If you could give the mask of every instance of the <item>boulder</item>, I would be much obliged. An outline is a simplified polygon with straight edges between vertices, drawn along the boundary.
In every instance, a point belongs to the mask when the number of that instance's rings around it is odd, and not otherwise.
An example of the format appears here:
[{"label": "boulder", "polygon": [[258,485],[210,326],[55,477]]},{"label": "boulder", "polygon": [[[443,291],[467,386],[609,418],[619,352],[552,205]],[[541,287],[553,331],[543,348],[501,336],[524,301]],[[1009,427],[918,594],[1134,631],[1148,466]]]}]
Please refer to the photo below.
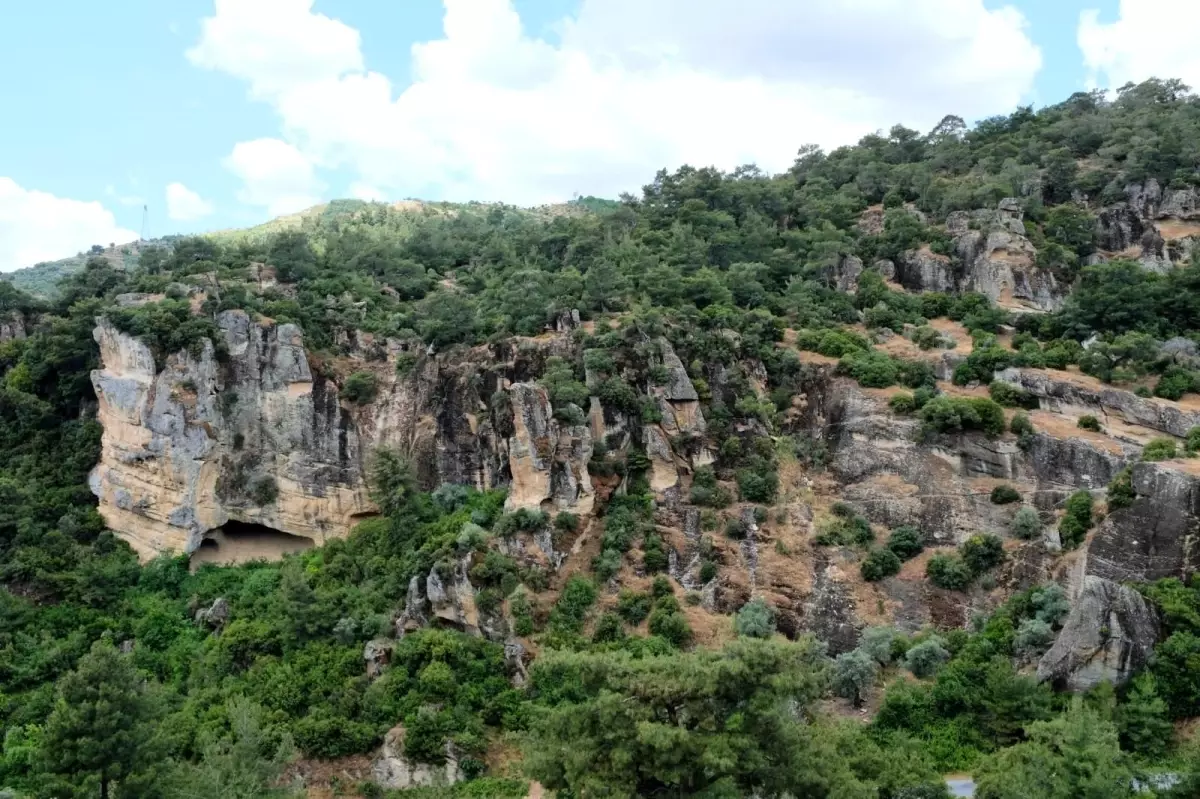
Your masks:
[{"label": "boulder", "polygon": [[366,664],[366,674],[369,679],[373,680],[381,676],[385,667],[390,663],[395,643],[389,639],[373,639],[364,645],[363,658]]},{"label": "boulder", "polygon": [[414,762],[404,754],[405,727],[398,725],[386,733],[383,745],[371,764],[372,779],[379,787],[390,790],[402,790],[421,787],[444,787],[463,781],[466,777],[459,765],[459,753],[452,743],[447,742],[444,762],[439,765]]},{"label": "boulder", "polygon": [[215,599],[211,606],[196,611],[194,619],[197,624],[219,630],[227,624],[231,616],[231,610],[226,600],[222,597]]},{"label": "boulder", "polygon": [[1105,680],[1120,687],[1147,663],[1159,634],[1159,621],[1154,607],[1134,589],[1096,576],[1086,576],[1057,640],[1037,665],[1038,680],[1052,681],[1072,691],[1087,691]]}]

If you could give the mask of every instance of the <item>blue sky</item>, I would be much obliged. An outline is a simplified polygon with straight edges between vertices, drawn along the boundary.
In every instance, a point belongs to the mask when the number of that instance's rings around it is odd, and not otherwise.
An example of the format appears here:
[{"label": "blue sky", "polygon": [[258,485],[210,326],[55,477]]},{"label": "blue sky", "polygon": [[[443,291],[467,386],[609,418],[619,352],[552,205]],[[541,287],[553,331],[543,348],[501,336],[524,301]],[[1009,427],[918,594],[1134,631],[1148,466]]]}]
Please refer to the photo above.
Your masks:
[{"label": "blue sky", "polygon": [[[338,197],[512,200],[522,205],[637,189],[658,167],[698,161],[728,167],[749,159],[778,170],[808,140],[832,146],[894,121],[926,127],[946,112],[973,118],[1010,110],[1019,102],[1052,103],[1094,81],[1111,86],[1177,65],[1184,80],[1193,66],[1182,43],[1176,61],[1138,63],[1139,16],[1148,5],[1192,15],[1186,0],[1073,0],[738,0],[265,0],[62,0],[8,4],[0,31],[0,92],[7,124],[0,125],[0,271],[74,253],[93,237],[137,232],[147,204],[150,236],[249,225],[316,201]],[[1096,9],[1099,34],[1089,65],[1077,41],[1082,11]]]}]

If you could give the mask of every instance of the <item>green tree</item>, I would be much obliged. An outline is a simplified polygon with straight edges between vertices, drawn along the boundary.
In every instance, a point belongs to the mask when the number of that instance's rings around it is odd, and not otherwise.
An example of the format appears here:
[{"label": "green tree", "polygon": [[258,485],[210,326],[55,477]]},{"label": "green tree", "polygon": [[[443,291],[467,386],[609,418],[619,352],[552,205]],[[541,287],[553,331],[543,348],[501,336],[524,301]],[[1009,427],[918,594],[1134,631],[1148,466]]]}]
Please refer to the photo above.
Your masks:
[{"label": "green tree", "polygon": [[1132,775],[1119,748],[1117,731],[1114,725],[1077,700],[1064,715],[1050,721],[1034,722],[1027,730],[1028,740],[1003,750],[984,761],[976,775],[978,799],[1025,799],[1036,796],[1040,799],[1120,799],[1133,796]]},{"label": "green tree", "polygon": [[118,652],[109,639],[94,642],[89,653],[81,658],[76,668],[60,679],[56,691],[56,702],[43,731],[41,769],[56,795],[89,796],[96,790],[102,799],[108,799],[113,789],[136,777],[155,764],[159,753],[154,744],[154,726],[161,712],[130,659]]},{"label": "green tree", "polygon": [[851,700],[855,707],[861,706],[864,694],[874,685],[879,673],[879,664],[869,653],[860,648],[836,656],[833,667],[832,684],[834,692],[838,695]]},{"label": "green tree", "polygon": [[230,725],[229,734],[204,746],[199,764],[181,764],[172,776],[171,795],[183,799],[265,799],[288,796],[289,792],[276,786],[277,781],[295,754],[291,741],[286,737],[274,740],[264,731],[262,709],[245,698],[230,699],[226,707]]},{"label": "green tree", "polygon": [[535,663],[531,680],[534,689],[567,684],[578,686],[571,701],[555,704],[533,724],[527,754],[529,773],[546,788],[579,796],[604,796],[622,799],[658,795],[731,798],[753,794],[820,797],[860,797],[862,792],[845,792],[855,781],[816,730],[801,719],[801,713],[823,693],[825,680],[820,656],[811,641],[790,642],[738,639],[721,650],[633,658],[627,653],[548,653]]},{"label": "green tree", "polygon": [[1154,677],[1149,674],[1141,674],[1133,680],[1132,685],[1124,701],[1117,706],[1116,719],[1122,749],[1152,760],[1162,759],[1172,743],[1174,730],[1169,717],[1167,704],[1158,694]]},{"label": "green tree", "polygon": [[775,630],[775,617],[774,610],[761,598],[756,598],[745,604],[739,611],[735,620],[735,628],[739,636],[758,638],[770,638]]},{"label": "green tree", "polygon": [[1032,507],[1026,506],[1018,510],[1010,524],[1010,532],[1017,538],[1023,540],[1031,540],[1039,536],[1043,527],[1038,512]]}]

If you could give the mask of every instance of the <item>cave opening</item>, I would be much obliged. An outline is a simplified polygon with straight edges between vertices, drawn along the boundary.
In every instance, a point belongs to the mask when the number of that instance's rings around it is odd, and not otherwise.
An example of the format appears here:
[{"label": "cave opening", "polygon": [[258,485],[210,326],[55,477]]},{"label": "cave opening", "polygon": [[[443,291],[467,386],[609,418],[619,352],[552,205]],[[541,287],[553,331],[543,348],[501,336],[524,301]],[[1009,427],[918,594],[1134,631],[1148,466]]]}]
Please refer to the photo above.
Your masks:
[{"label": "cave opening", "polygon": [[283,556],[312,548],[315,544],[311,539],[282,532],[264,525],[235,521],[229,521],[221,527],[209,532],[191,556],[192,569],[207,563],[222,565],[234,565],[258,560],[279,561]]}]

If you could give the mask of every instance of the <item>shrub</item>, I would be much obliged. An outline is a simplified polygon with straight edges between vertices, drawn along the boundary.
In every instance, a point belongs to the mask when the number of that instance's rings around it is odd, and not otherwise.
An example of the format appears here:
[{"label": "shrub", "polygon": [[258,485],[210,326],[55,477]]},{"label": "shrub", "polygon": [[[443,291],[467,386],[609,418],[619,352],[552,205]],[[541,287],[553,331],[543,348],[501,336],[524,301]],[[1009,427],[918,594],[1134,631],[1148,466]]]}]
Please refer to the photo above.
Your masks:
[{"label": "shrub", "polygon": [[1059,524],[1059,534],[1063,548],[1072,548],[1082,542],[1087,532],[1092,526],[1092,513],[1093,499],[1090,493],[1086,491],[1079,491],[1069,497],[1066,504],[1066,512]]},{"label": "shrub", "polygon": [[748,525],[742,520],[740,516],[733,516],[726,520],[724,532],[727,537],[736,540],[740,540],[745,538],[749,531]]},{"label": "shrub", "polygon": [[913,330],[912,335],[912,341],[922,350],[932,350],[942,345],[942,338],[939,332],[932,327],[927,325],[923,325]]},{"label": "shrub", "polygon": [[926,575],[935,586],[949,590],[964,590],[969,586],[973,578],[972,572],[958,554],[950,554],[938,553],[929,560],[926,569]]},{"label": "shrub", "polygon": [[898,573],[901,568],[901,560],[890,548],[879,548],[871,551],[861,564],[860,569],[863,579],[869,582],[877,582]]},{"label": "shrub", "polygon": [[797,336],[797,347],[803,350],[814,351],[827,357],[840,358],[852,352],[870,350],[870,343],[863,337],[848,331],[833,329],[823,329],[821,330],[803,330]]},{"label": "shrub", "polygon": [[1014,537],[1023,540],[1033,540],[1040,535],[1042,528],[1040,516],[1034,508],[1026,506],[1017,511],[1010,525],[1010,530]]},{"label": "shrub", "polygon": [[874,534],[868,521],[861,516],[850,511],[850,516],[837,515],[838,505],[834,505],[835,516],[821,524],[815,543],[821,546],[866,546],[874,540]]},{"label": "shrub", "polygon": [[1132,469],[1127,467],[1116,474],[1107,487],[1107,508],[1111,511],[1127,507],[1131,505],[1137,497],[1136,493],[1132,485]]},{"label": "shrub", "polygon": [[745,604],[739,611],[735,619],[735,629],[739,636],[758,638],[768,638],[775,632],[775,614],[773,608],[760,598],[756,598]]},{"label": "shrub", "polygon": [[377,392],[377,382],[374,374],[364,371],[357,371],[347,377],[341,391],[341,397],[347,401],[354,404],[363,405],[371,402],[375,399]]},{"label": "shrub", "polygon": [[1180,400],[1184,394],[1195,390],[1197,381],[1195,374],[1184,368],[1173,364],[1165,370],[1154,388],[1154,396],[1171,400]]},{"label": "shrub", "polygon": [[950,657],[950,652],[946,649],[944,640],[935,635],[911,647],[905,655],[904,665],[914,676],[923,679],[933,676]]},{"label": "shrub", "polygon": [[1148,443],[1144,448],[1142,454],[1141,459],[1148,462],[1168,460],[1177,457],[1177,446],[1174,439],[1166,438],[1155,438]]},{"label": "shrub", "polygon": [[856,707],[861,705],[863,695],[875,684],[879,670],[879,665],[869,654],[860,649],[838,655],[833,664],[832,687],[835,694],[851,700]]},{"label": "shrub", "polygon": [[1077,422],[1077,427],[1081,429],[1097,432],[1100,432],[1102,428],[1098,419],[1093,415],[1082,415]]},{"label": "shrub", "polygon": [[736,480],[741,498],[746,502],[769,503],[774,501],[779,486],[779,477],[774,465],[764,458],[757,457],[751,465],[736,472]]},{"label": "shrub", "polygon": [[1032,435],[1035,431],[1030,417],[1024,413],[1016,413],[1013,417],[1010,423],[1009,428],[1011,432],[1019,436]]},{"label": "shrub", "polygon": [[666,571],[669,561],[661,538],[656,534],[650,534],[645,539],[644,544],[643,563],[646,573],[651,574]]},{"label": "shrub", "polygon": [[279,493],[278,487],[274,478],[269,476],[257,478],[253,483],[250,490],[250,496],[254,503],[259,506],[265,506],[274,503],[278,497]]},{"label": "shrub", "polygon": [[993,504],[1002,505],[1021,501],[1021,495],[1016,489],[1006,484],[995,486],[990,495],[990,500]]},{"label": "shrub", "polygon": [[917,528],[910,526],[901,526],[892,531],[886,545],[901,561],[906,561],[920,554],[924,547],[924,534]]},{"label": "shrub", "polygon": [[711,560],[702,561],[699,573],[699,578],[702,583],[706,584],[710,582],[717,576],[718,570],[717,564]]},{"label": "shrub", "polygon": [[655,607],[649,617],[649,630],[652,635],[660,636],[678,648],[684,648],[691,642],[693,634],[686,619],[677,608],[677,602],[675,608],[660,605]]},{"label": "shrub", "polygon": [[571,533],[577,531],[579,526],[579,519],[578,515],[567,512],[560,512],[555,516],[553,524],[556,530],[565,533]]},{"label": "shrub", "polygon": [[980,575],[999,565],[1005,558],[1002,540],[994,535],[981,533],[971,537],[960,546],[960,554],[964,563],[974,575]]},{"label": "shrub", "polygon": [[1050,624],[1040,619],[1034,618],[1023,619],[1014,636],[1014,649],[1017,655],[1028,660],[1038,657],[1049,648],[1054,639],[1054,634]]},{"label": "shrub", "polygon": [[889,406],[892,411],[898,414],[908,414],[914,412],[917,408],[915,399],[912,394],[904,393],[893,396],[889,401]]},{"label": "shrub", "polygon": [[722,508],[726,507],[732,503],[733,498],[729,491],[718,484],[715,474],[710,467],[701,467],[695,472],[690,493],[690,501],[694,504],[705,507]]},{"label": "shrub", "polygon": [[894,655],[893,651],[898,635],[897,631],[891,627],[885,626],[877,626],[864,629],[860,636],[858,649],[862,650],[872,657],[879,665],[885,666],[892,662]]},{"label": "shrub", "polygon": [[648,594],[627,589],[621,589],[618,598],[616,611],[630,626],[637,626],[649,616],[653,598]]},{"label": "shrub", "polygon": [[1200,425],[1189,429],[1186,435],[1185,442],[1185,451],[1188,456],[1193,456],[1200,452]]},{"label": "shrub", "polygon": [[669,596],[673,596],[674,589],[670,579],[668,577],[660,575],[653,580],[651,587],[651,596],[656,600],[662,599]]},{"label": "shrub", "polygon": [[940,396],[929,401],[920,411],[926,432],[938,433],[971,430],[980,430],[991,436],[997,436],[1003,433],[1005,426],[1004,410],[993,400],[984,398],[968,398]]},{"label": "shrub", "polygon": [[989,396],[1001,406],[1015,408],[1036,409],[1039,404],[1036,397],[1023,389],[1010,383],[999,381],[993,381],[989,386]]}]

